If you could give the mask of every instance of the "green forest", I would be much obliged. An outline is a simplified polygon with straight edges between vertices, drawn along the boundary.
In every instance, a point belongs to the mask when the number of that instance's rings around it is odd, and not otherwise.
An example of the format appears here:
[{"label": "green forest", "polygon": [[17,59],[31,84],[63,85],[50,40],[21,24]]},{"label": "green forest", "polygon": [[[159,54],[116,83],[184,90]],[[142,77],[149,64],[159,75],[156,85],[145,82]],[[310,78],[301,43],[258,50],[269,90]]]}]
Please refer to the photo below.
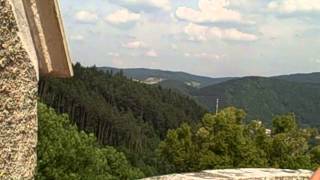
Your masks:
[{"label": "green forest", "polygon": [[276,77],[272,78],[258,77],[248,77],[231,80],[215,85],[208,86],[192,92],[192,95],[203,104],[210,109],[214,109],[216,100],[219,97],[221,107],[235,106],[246,110],[248,114],[248,120],[253,119],[260,118],[262,121],[270,126],[273,116],[290,112],[294,112],[298,119],[299,124],[304,127],[320,127],[319,114],[320,105],[319,101],[320,97],[320,81],[316,81],[317,79],[310,75],[304,75],[304,79],[300,78],[296,78],[295,74],[290,76]]},{"label": "green forest", "polygon": [[98,70],[119,72],[121,71],[128,77],[147,83],[150,78],[158,80],[153,82],[155,86],[159,85],[164,88],[171,89],[191,97],[210,111],[215,111],[216,105],[216,100],[219,99],[219,104],[221,108],[233,106],[243,109],[247,112],[247,120],[255,119],[259,118],[270,127],[273,116],[290,112],[294,112],[300,125],[304,127],[320,127],[320,123],[319,119],[320,113],[320,105],[319,101],[320,97],[320,72],[266,77],[249,76],[247,77],[206,77],[190,74],[184,72],[166,71],[154,69],[145,69],[141,68],[131,69],[120,69],[108,67],[102,67]]},{"label": "green forest", "polygon": [[[37,179],[91,179],[134,179],[161,174],[196,171],[207,169],[212,169],[246,167],[268,167],[298,169],[312,169],[320,165],[320,149],[317,129],[299,127],[298,123],[299,119],[293,114],[287,114],[280,116],[275,116],[269,121],[271,125],[266,125],[257,118],[248,121],[245,111],[231,107],[225,108],[217,114],[211,113],[204,107],[200,105],[191,97],[160,86],[153,86],[134,81],[124,76],[123,72],[101,71],[94,67],[86,68],[77,63],[74,67],[75,76],[70,79],[41,78],[39,85],[39,134],[38,157],[38,172]],[[272,133],[266,133],[268,127]]]},{"label": "green forest", "polygon": [[75,76],[70,79],[56,79],[52,78],[48,79],[42,78],[39,84],[39,95],[42,102],[55,109],[57,113],[64,113],[68,114],[73,123],[77,125],[79,129],[89,133],[93,133],[100,144],[113,146],[125,153],[130,161],[136,166],[141,168],[146,175],[150,175],[157,174],[155,150],[159,143],[166,135],[167,130],[176,128],[182,123],[196,124],[206,111],[206,109],[198,105],[195,101],[188,97],[167,89],[147,85],[133,81],[125,77],[121,72],[115,73],[98,71],[96,67],[87,68],[83,68],[79,63],[74,66]]}]

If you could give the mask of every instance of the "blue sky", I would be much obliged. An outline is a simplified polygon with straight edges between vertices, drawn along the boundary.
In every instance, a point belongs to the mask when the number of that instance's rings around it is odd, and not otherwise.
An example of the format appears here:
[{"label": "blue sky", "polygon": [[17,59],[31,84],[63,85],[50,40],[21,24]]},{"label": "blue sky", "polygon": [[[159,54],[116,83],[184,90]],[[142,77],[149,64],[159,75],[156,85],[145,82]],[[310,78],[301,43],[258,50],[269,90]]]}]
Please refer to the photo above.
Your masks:
[{"label": "blue sky", "polygon": [[61,0],[62,12],[73,60],[87,66],[108,66],[124,68],[135,68],[140,67],[181,71],[214,77],[221,76],[272,75],[320,71],[320,0],[88,0]]}]

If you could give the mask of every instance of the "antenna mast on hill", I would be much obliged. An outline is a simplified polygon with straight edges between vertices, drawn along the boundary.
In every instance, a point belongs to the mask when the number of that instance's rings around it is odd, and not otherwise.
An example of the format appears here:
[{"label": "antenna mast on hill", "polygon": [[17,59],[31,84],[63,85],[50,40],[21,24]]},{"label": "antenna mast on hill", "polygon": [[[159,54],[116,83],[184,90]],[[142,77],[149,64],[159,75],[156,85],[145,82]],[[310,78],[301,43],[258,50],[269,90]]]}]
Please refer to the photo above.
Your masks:
[{"label": "antenna mast on hill", "polygon": [[217,98],[216,105],[216,114],[218,114],[219,110],[219,98]]}]

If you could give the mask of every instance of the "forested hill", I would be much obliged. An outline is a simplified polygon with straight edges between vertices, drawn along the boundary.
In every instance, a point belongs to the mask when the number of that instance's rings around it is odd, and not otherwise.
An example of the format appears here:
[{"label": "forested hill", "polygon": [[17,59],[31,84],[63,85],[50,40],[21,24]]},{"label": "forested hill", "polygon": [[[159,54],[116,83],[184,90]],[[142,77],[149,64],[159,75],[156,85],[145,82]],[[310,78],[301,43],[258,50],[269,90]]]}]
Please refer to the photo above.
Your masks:
[{"label": "forested hill", "polygon": [[46,79],[42,78],[39,84],[39,94],[41,101],[54,108],[59,113],[67,113],[80,129],[85,131],[94,133],[101,144],[112,145],[125,152],[128,157],[134,165],[141,167],[145,171],[153,171],[153,167],[149,167],[150,164],[155,164],[152,159],[154,151],[157,146],[159,141],[164,137],[168,129],[176,128],[183,122],[194,124],[202,117],[206,110],[197,104],[193,99],[170,90],[162,88],[158,86],[152,86],[133,81],[124,76],[121,72],[113,74],[109,72],[98,71],[96,67],[86,68],[77,63],[74,68],[75,76],[70,79]]},{"label": "forested hill", "polygon": [[285,80],[281,80],[273,78],[251,77],[244,78],[232,80],[220,84],[207,87],[194,91],[192,95],[198,99],[202,103],[207,106],[212,110],[215,110],[216,100],[219,97],[221,108],[233,105],[234,106],[245,109],[248,113],[248,119],[262,118],[262,120],[268,124],[272,123],[265,120],[271,119],[275,115],[294,112],[300,121],[299,123],[309,126],[320,126],[320,84],[312,83],[302,83],[292,82]]},{"label": "forested hill", "polygon": [[160,85],[164,88],[171,89],[194,98],[211,111],[215,111],[216,99],[220,97],[220,104],[222,107],[231,106],[237,106],[246,109],[249,115],[248,119],[261,118],[268,124],[271,122],[266,119],[270,119],[275,115],[284,113],[293,112],[298,116],[300,123],[309,126],[315,125],[320,126],[320,117],[319,99],[320,73],[305,73],[268,77],[255,77],[233,78],[217,78],[203,77],[181,72],[176,72],[147,69],[124,69],[106,68],[98,68],[101,70],[111,70],[115,72],[122,72],[127,76],[141,81],[148,84]]},{"label": "forested hill", "polygon": [[311,83],[320,83],[320,72],[314,72],[316,73],[304,74],[298,74],[286,75],[274,77],[274,78],[290,81],[294,82]]},{"label": "forested hill", "polygon": [[[225,77],[221,78],[214,78],[195,75],[183,72],[166,71],[162,70],[154,69],[136,68],[130,69],[121,69],[109,67],[99,67],[100,70],[117,72],[121,71],[128,77],[138,80],[143,81],[147,81],[151,78],[158,79],[159,81],[154,83],[157,84],[161,82],[165,82],[165,84],[169,84],[174,85],[169,87],[173,88],[178,87],[178,90],[183,84],[186,88],[188,86],[198,88],[220,83],[234,78]],[[175,82],[179,84],[181,85],[177,86],[171,82]],[[167,83],[165,81],[171,81]]]}]

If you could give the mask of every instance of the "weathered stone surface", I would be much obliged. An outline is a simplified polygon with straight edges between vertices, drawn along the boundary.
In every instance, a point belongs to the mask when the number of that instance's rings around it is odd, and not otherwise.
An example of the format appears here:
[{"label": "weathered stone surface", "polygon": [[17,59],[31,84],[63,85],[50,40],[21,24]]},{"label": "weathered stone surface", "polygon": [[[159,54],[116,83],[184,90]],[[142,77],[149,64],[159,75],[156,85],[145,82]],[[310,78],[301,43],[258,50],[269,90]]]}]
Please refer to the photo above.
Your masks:
[{"label": "weathered stone surface", "polygon": [[0,179],[33,179],[36,162],[37,127],[37,112],[36,108],[37,98],[37,81],[35,69],[26,51],[25,50],[19,37],[19,30],[10,4],[8,0],[0,0]]},{"label": "weathered stone surface", "polygon": [[207,179],[214,180],[308,180],[312,175],[312,171],[306,170],[298,170],[278,169],[226,169],[222,170],[208,170],[197,173],[175,174],[163,176],[147,178],[144,180],[209,180]]},{"label": "weathered stone surface", "polygon": [[[13,0],[16,2],[21,1],[24,5],[24,9],[29,25],[28,27],[31,33],[36,51],[37,51],[40,73],[43,76],[51,76],[67,78],[73,76],[73,71],[67,43],[63,26],[62,19],[60,12],[58,0]],[[18,25],[25,23],[23,22]]]}]

